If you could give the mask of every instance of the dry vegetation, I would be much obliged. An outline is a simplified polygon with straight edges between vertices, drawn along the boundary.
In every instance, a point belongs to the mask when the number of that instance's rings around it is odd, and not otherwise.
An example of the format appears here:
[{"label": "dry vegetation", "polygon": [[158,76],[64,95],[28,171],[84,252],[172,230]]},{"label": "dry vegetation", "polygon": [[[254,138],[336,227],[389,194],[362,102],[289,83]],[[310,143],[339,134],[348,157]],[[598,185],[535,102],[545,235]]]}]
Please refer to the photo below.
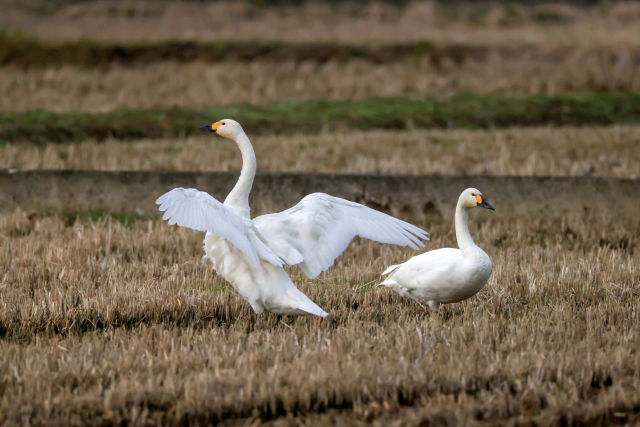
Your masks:
[{"label": "dry vegetation", "polygon": [[[258,162],[258,169],[265,171],[291,171],[351,173],[420,174],[466,174],[572,176],[591,175],[607,177],[640,178],[640,126],[614,126],[587,128],[538,128],[483,131],[441,130],[405,132],[378,131],[333,133],[314,136],[303,135],[283,136],[252,136]],[[146,140],[131,142],[109,141],[102,143],[89,142],[68,145],[50,144],[43,148],[21,144],[0,146],[0,168],[39,169],[152,170],[191,170],[210,171],[240,169],[240,153],[232,142],[209,135],[174,140]]]},{"label": "dry vegetation", "polygon": [[447,96],[463,92],[488,93],[507,95],[529,95],[543,92],[551,94],[576,92],[640,90],[640,62],[622,50],[614,55],[585,47],[555,60],[540,59],[536,52],[515,56],[496,54],[484,59],[469,58],[460,64],[448,59],[435,66],[427,57],[418,62],[407,61],[376,65],[365,61],[355,60],[344,63],[333,61],[323,64],[311,62],[265,62],[208,64],[201,62],[184,63],[162,62],[140,67],[128,68],[115,65],[106,70],[85,70],[70,66],[26,70],[5,66],[0,73],[0,112],[40,108],[52,111],[72,111],[106,112],[124,108],[146,108],[157,106],[201,107],[205,105],[219,105],[244,101],[262,104],[273,101],[298,101],[310,99],[363,99],[376,96]]},{"label": "dry vegetation", "polygon": [[[8,28],[19,28],[48,40],[70,40],[86,37],[112,43],[116,42],[161,40],[277,40],[293,42],[390,43],[426,40],[438,46],[484,46],[491,50],[480,57],[470,55],[459,63],[449,58],[434,62],[432,58],[377,64],[361,61],[319,63],[290,61],[208,64],[201,62],[178,63],[165,61],[131,68],[116,65],[100,70],[87,70],[70,66],[40,70],[5,67],[0,71],[0,112],[37,108],[59,111],[77,110],[103,112],[121,108],[147,108],[153,106],[197,107],[243,101],[258,103],[312,99],[361,99],[373,96],[433,95],[444,96],[467,91],[515,95],[596,91],[631,91],[640,89],[640,3],[621,3],[594,9],[554,6],[521,7],[512,5],[446,6],[415,2],[401,8],[383,4],[334,6],[311,4],[298,7],[258,8],[247,3],[107,2],[87,2],[66,7],[51,16],[29,12],[23,5],[5,1],[0,24]],[[556,23],[541,23],[541,17],[555,17]]]},{"label": "dry vegetation", "polygon": [[[353,244],[332,269],[313,282],[291,270],[300,288],[331,314],[326,320],[270,316],[256,324],[249,306],[200,259],[201,234],[143,221],[126,228],[108,220],[66,226],[59,218],[16,214],[0,216],[1,281],[0,286],[0,395],[0,416],[5,425],[123,425],[168,425],[205,424],[227,417],[227,425],[258,425],[258,419],[280,425],[455,425],[459,424],[486,425],[533,422],[544,425],[633,423],[640,418],[640,286],[638,221],[609,222],[601,218],[577,218],[554,221],[542,218],[472,221],[472,234],[493,259],[494,273],[486,288],[476,297],[433,314],[374,285],[385,265],[407,258],[411,251],[363,242]],[[430,249],[455,244],[451,223],[432,223]]]},{"label": "dry vegetation", "polygon": [[620,2],[587,9],[565,5],[542,5],[527,7],[514,4],[464,4],[450,5],[424,1],[413,1],[400,8],[380,1],[357,5],[349,2],[334,6],[317,2],[306,2],[302,6],[262,7],[245,2],[210,2],[206,3],[169,1],[89,1],[71,5],[54,12],[33,10],[47,3],[41,0],[1,0],[0,5],[0,24],[9,29],[19,28],[50,41],[90,39],[108,42],[125,42],[171,40],[219,40],[228,39],[355,43],[384,42],[389,43],[428,40],[438,44],[453,43],[476,45],[534,45],[548,47],[575,45],[638,46],[640,39],[640,6],[638,2]]},{"label": "dry vegetation", "polygon": [[3,1],[0,24],[7,28],[19,28],[48,40],[71,40],[87,37],[111,43],[118,42],[165,40],[276,40],[293,42],[390,43],[426,40],[437,45],[483,46],[495,49],[481,57],[468,56],[460,64],[450,59],[434,62],[430,59],[374,64],[365,61],[309,63],[255,61],[248,64],[219,64],[162,62],[131,68],[114,65],[105,70],[86,70],[69,66],[40,70],[5,67],[0,74],[0,113],[37,107],[57,111],[79,110],[101,112],[122,108],[147,108],[153,106],[199,107],[208,104],[217,105],[245,100],[254,103],[311,99],[361,99],[372,96],[449,95],[466,91],[521,95],[541,92],[554,93],[611,90],[639,90],[640,84],[638,53],[640,36],[640,3],[621,3],[594,9],[559,6],[522,7],[513,5],[446,6],[416,1],[401,8],[379,3],[364,5],[345,4],[336,6],[309,4],[298,7],[260,8],[247,3],[111,2],[89,2],[68,6],[51,15],[33,13],[40,2],[30,1],[31,9],[20,2]]}]

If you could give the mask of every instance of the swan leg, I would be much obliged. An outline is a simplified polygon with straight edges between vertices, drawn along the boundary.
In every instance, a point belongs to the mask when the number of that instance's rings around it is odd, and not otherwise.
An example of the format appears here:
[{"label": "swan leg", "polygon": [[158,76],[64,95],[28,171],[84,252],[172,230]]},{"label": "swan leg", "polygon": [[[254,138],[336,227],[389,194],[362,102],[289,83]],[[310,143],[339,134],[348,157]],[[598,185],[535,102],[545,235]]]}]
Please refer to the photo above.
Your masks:
[{"label": "swan leg", "polygon": [[433,301],[428,301],[428,305],[431,310],[434,311],[438,311],[438,308],[440,304],[438,302],[431,300]]}]

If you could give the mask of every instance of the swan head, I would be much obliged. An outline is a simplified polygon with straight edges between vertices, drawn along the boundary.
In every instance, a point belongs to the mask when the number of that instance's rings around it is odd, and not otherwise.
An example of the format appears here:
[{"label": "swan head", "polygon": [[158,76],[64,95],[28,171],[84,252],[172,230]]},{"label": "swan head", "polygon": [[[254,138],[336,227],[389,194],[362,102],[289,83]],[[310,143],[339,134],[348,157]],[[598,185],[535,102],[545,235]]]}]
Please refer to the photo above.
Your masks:
[{"label": "swan head", "polygon": [[221,136],[227,138],[234,140],[240,135],[244,133],[244,132],[240,124],[234,120],[230,119],[224,119],[209,125],[200,126],[199,128],[207,131],[216,133]]},{"label": "swan head", "polygon": [[495,210],[485,199],[480,191],[474,188],[467,188],[461,195],[459,199],[459,204],[463,207],[468,209],[476,207],[487,208],[485,209]]}]

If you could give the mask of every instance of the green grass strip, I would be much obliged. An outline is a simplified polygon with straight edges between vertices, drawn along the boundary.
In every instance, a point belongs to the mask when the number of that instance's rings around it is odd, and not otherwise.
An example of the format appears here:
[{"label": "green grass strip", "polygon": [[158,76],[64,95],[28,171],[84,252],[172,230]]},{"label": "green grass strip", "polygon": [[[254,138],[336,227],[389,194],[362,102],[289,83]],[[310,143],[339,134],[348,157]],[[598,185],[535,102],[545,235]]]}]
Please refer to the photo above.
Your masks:
[{"label": "green grass strip", "polygon": [[240,122],[248,134],[280,133],[289,132],[318,133],[325,129],[349,129],[366,130],[373,129],[452,128],[479,129],[517,126],[606,125],[640,122],[640,93],[599,93],[548,96],[542,95],[521,98],[499,97],[488,95],[464,94],[445,99],[375,98],[362,101],[309,101],[298,103],[272,103],[268,105],[255,105],[243,103],[193,110],[179,108],[139,110],[123,110],[102,114],[74,112],[68,113],[56,113],[39,110],[18,112],[0,115],[0,140],[14,142],[24,141],[39,144],[50,142],[67,143],[89,139],[102,140],[109,138],[126,140],[185,136],[201,132],[198,126],[229,117]]}]

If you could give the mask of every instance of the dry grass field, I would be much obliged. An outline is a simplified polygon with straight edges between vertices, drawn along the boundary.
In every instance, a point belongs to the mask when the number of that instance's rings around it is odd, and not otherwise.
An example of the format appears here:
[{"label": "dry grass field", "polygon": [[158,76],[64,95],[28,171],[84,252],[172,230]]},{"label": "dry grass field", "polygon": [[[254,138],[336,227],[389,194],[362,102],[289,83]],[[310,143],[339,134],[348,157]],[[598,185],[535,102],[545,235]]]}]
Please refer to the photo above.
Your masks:
[{"label": "dry grass field", "polygon": [[[313,136],[306,135],[276,136],[251,136],[256,153],[259,169],[264,171],[408,174],[463,174],[573,176],[590,175],[606,177],[640,178],[640,126],[615,126],[586,128],[530,128],[481,131],[439,130],[404,132],[378,131],[329,133]],[[0,146],[0,168],[39,169],[148,170],[180,170],[213,171],[241,169],[240,154],[235,143],[209,134],[185,139],[149,140],[126,142],[111,140],[103,143],[89,142],[77,144],[50,144],[42,148],[21,144]]]},{"label": "dry grass field", "polygon": [[332,61],[322,64],[311,62],[297,63],[293,61],[207,64],[202,62],[181,63],[164,61],[138,67],[112,66],[105,70],[88,70],[70,66],[25,70],[15,67],[3,67],[0,73],[0,112],[40,108],[52,111],[76,111],[106,112],[124,108],[148,108],[156,106],[172,106],[199,108],[205,105],[219,105],[244,101],[260,104],[276,101],[295,102],[310,99],[362,99],[378,96],[448,96],[464,92],[510,95],[552,94],[576,92],[640,90],[640,61],[632,59],[639,53],[627,53],[622,50],[614,53],[586,48],[576,50],[558,60],[540,59],[536,52],[516,57],[497,53],[486,59],[469,58],[460,64],[448,59],[435,66],[427,57],[419,61],[406,61],[378,64],[357,60],[344,63]]},{"label": "dry grass field", "polygon": [[588,9],[559,5],[529,7],[509,5],[437,5],[426,2],[412,2],[401,8],[379,3],[364,5],[347,4],[335,6],[312,4],[294,7],[259,7],[246,3],[115,2],[93,1],[71,5],[49,14],[38,13],[41,1],[21,2],[5,0],[0,3],[0,27],[21,30],[47,41],[70,41],[86,38],[110,43],[147,42],[162,40],[271,40],[295,43],[314,42],[370,45],[425,41],[439,47],[458,46],[489,48],[488,52],[478,57],[471,54],[458,61],[448,57],[441,61],[430,57],[379,64],[356,60],[345,62],[334,60],[325,63],[259,60],[248,63],[218,63],[160,61],[142,66],[125,67],[114,64],[105,69],[91,70],[70,66],[27,69],[3,66],[0,73],[0,112],[37,108],[59,111],[77,110],[103,112],[121,108],[148,108],[154,106],[197,107],[243,101],[258,103],[312,99],[362,99],[374,96],[446,96],[466,91],[514,95],[600,91],[631,91],[640,89],[640,2],[619,3]]},{"label": "dry grass field", "polygon": [[448,4],[425,1],[411,1],[400,7],[380,2],[358,4],[346,2],[336,5],[319,2],[305,2],[300,6],[260,7],[258,3],[222,1],[217,2],[143,1],[95,1],[77,2],[56,10],[50,6],[56,3],[39,0],[1,0],[0,5],[0,24],[9,29],[20,29],[49,41],[72,41],[86,38],[107,42],[136,42],[168,40],[271,40],[296,42],[391,43],[427,40],[437,44],[452,43],[475,45],[533,45],[549,47],[576,45],[636,46],[640,43],[640,6],[638,2],[614,2],[590,8],[548,4],[525,6],[514,4]]},{"label": "dry grass field", "polygon": [[[225,419],[226,426],[373,425],[631,425],[640,421],[640,259],[638,249],[640,229],[637,221],[610,222],[603,218],[568,218],[560,222],[542,218],[472,219],[471,233],[492,258],[495,271],[485,289],[474,298],[433,313],[374,286],[385,266],[407,258],[411,251],[356,241],[319,280],[309,281],[295,268],[291,271],[300,288],[329,313],[327,320],[270,316],[257,323],[249,306],[201,260],[201,234],[150,222],[138,222],[126,227],[110,219],[66,225],[56,217],[16,214],[0,217],[1,280],[0,285],[0,414],[2,425],[203,425]],[[455,245],[451,222],[431,224],[429,249]]]}]

